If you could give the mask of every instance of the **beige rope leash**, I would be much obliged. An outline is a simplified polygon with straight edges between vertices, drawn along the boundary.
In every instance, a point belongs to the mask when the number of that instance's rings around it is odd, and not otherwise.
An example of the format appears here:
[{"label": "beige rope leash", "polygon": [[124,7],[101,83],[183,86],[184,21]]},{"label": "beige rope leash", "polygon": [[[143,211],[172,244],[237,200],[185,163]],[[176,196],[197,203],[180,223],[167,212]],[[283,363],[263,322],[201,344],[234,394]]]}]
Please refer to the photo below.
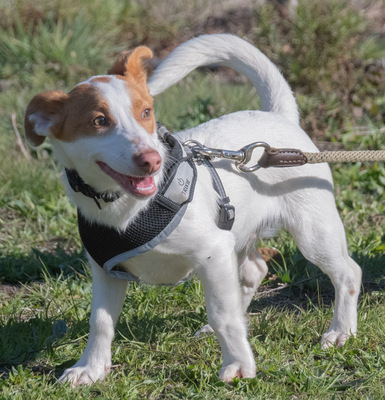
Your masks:
[{"label": "beige rope leash", "polygon": [[[274,148],[264,142],[254,142],[238,150],[230,150],[210,148],[194,140],[189,140],[182,144],[188,147],[194,154],[196,158],[206,157],[210,159],[215,157],[229,159],[235,161],[238,169],[243,172],[253,172],[260,168],[301,166],[307,163],[313,164],[318,163],[352,162],[385,162],[385,150],[345,151],[303,152],[299,149],[285,148]],[[253,152],[257,148],[264,148],[263,154],[255,165],[247,166],[251,159]]]},{"label": "beige rope leash", "polygon": [[353,162],[385,162],[385,150],[347,151],[328,151],[315,153],[303,152],[298,149],[288,149],[266,148],[257,165],[258,168],[299,166],[308,163],[314,164],[317,163]]},{"label": "beige rope leash", "polygon": [[340,162],[373,162],[380,161],[385,162],[385,150],[375,150],[371,151],[367,150],[365,151],[328,151],[316,153],[311,153],[303,152],[307,159],[307,163],[321,163],[325,162],[329,163]]}]

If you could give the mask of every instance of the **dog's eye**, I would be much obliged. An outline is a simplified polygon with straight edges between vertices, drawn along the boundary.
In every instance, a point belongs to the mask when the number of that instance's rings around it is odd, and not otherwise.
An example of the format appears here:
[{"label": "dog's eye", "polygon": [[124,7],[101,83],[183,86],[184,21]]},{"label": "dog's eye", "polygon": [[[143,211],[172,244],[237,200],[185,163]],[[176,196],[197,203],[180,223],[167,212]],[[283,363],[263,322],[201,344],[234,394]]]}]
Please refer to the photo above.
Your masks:
[{"label": "dog's eye", "polygon": [[108,125],[108,121],[105,117],[101,116],[98,117],[93,120],[93,124],[96,126],[101,127],[106,126]]},{"label": "dog's eye", "polygon": [[152,109],[148,108],[144,110],[142,114],[142,118],[145,119],[149,119],[151,116],[151,110]]}]

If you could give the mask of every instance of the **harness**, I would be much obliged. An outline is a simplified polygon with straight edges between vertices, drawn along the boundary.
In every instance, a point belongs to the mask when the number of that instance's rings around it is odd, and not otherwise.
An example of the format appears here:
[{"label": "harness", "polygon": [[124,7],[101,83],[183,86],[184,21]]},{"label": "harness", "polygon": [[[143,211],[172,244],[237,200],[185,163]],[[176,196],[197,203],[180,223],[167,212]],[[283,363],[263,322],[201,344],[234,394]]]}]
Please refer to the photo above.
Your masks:
[{"label": "harness", "polygon": [[[221,181],[216,171],[208,157],[197,156],[188,145],[183,145],[162,126],[158,124],[157,131],[159,138],[167,145],[167,169],[165,173],[165,178],[157,193],[151,201],[148,207],[140,212],[124,231],[95,222],[88,221],[78,207],[78,226],[81,239],[85,248],[92,258],[111,276],[132,281],[139,281],[138,277],[134,276],[120,267],[120,263],[151,250],[166,239],[179,224],[185,213],[188,205],[193,199],[197,176],[196,164],[202,164],[206,166],[211,176],[213,187],[219,196],[219,212],[217,225],[220,229],[231,230],[235,216],[235,210],[226,194]],[[98,193],[83,181],[76,171],[65,169],[71,189],[93,199],[100,210],[101,208],[99,200],[106,202],[113,202],[121,196],[119,192]]]}]

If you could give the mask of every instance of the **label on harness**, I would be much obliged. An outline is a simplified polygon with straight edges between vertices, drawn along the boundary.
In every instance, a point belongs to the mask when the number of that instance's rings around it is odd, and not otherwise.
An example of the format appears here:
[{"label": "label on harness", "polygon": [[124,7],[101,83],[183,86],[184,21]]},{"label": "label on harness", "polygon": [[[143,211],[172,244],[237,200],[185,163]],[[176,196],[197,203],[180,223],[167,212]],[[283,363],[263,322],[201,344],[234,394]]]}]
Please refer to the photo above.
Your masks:
[{"label": "label on harness", "polygon": [[181,204],[189,200],[193,186],[194,176],[194,171],[191,167],[189,163],[185,162],[179,165],[179,167],[174,177],[164,193],[164,196],[171,199],[177,203]]}]

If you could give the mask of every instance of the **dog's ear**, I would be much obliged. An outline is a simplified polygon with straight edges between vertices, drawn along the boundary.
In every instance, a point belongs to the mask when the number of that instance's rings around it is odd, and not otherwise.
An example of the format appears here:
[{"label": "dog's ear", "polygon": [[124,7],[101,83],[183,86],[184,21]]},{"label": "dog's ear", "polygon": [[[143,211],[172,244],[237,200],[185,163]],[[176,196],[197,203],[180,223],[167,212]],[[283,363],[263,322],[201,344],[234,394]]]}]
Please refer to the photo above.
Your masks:
[{"label": "dog's ear", "polygon": [[147,47],[143,46],[140,46],[132,51],[128,51],[121,53],[121,54],[110,69],[108,70],[108,74],[119,75],[127,77],[131,77],[135,80],[141,83],[145,83],[147,78],[147,72],[145,64],[145,60],[152,58],[153,54],[151,50]]},{"label": "dog's ear", "polygon": [[110,75],[119,75],[124,76],[126,72],[126,66],[129,56],[134,52],[132,51],[125,51],[120,53],[120,54],[112,66],[108,71],[107,73]]},{"label": "dog's ear", "polygon": [[147,71],[145,66],[144,61],[149,59],[153,57],[153,53],[149,48],[144,46],[139,46],[141,47],[136,48],[128,58],[126,64],[126,76],[130,75],[138,82],[142,83],[146,83],[147,77]]},{"label": "dog's ear", "polygon": [[28,105],[25,117],[25,132],[28,142],[33,146],[38,146],[42,144],[47,136],[51,134],[53,129],[58,127],[62,120],[63,110],[68,95],[60,91],[47,91],[35,96]]}]

